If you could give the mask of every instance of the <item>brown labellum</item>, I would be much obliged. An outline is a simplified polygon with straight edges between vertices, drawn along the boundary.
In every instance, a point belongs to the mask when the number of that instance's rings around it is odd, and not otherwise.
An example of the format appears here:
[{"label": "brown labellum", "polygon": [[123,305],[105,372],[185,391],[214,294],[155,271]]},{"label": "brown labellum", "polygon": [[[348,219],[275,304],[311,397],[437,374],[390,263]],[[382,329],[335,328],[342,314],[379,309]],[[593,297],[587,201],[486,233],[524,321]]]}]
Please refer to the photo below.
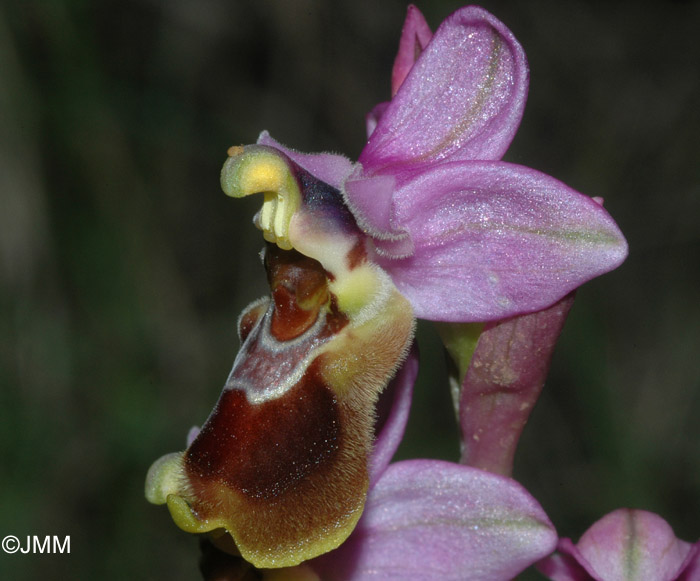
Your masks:
[{"label": "brown labellum", "polygon": [[[375,403],[378,395],[392,376],[412,337],[413,320],[409,304],[395,291],[382,315],[356,326],[337,308],[337,301],[328,288],[328,277],[319,263],[292,250],[287,251],[268,244],[265,261],[272,296],[269,302],[254,303],[239,321],[241,337],[245,339],[218,404],[182,459],[182,471],[187,483],[182,495],[197,520],[229,532],[242,556],[260,567],[290,566],[334,548],[349,535],[362,512],[368,485],[367,459],[371,450]],[[356,251],[353,266],[365,262]]]}]

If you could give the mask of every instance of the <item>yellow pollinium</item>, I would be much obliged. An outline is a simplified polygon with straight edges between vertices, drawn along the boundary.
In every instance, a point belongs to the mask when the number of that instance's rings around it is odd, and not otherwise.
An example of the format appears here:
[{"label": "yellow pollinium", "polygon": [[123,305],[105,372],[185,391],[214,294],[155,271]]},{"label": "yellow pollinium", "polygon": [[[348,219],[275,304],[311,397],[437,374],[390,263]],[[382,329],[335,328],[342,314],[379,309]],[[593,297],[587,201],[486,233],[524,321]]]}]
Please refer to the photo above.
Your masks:
[{"label": "yellow pollinium", "polygon": [[263,231],[264,238],[285,250],[293,248],[289,231],[290,221],[301,205],[301,193],[296,179],[291,171],[287,160],[283,155],[263,146],[235,146],[228,149],[229,157],[225,163],[221,173],[221,183],[223,191],[231,197],[238,198],[257,193],[264,193],[263,205],[255,218],[255,225]]}]

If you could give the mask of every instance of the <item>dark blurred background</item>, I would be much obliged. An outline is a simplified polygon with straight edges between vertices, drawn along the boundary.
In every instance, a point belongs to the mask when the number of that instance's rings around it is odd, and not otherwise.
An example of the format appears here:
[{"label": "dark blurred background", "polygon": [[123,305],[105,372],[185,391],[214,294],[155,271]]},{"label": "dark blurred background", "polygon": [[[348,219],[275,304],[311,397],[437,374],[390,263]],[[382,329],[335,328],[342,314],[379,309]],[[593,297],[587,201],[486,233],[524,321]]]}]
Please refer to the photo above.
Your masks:
[{"label": "dark blurred background", "polygon": [[[229,145],[254,142],[262,129],[296,149],[340,151],[356,159],[364,144],[364,113],[389,96],[390,72],[406,7],[404,1],[112,0],[6,0],[0,8],[0,535],[71,535],[71,555],[0,555],[0,578],[23,581],[41,579],[197,579],[197,541],[174,527],[166,509],[146,504],[142,487],[148,466],[162,454],[183,448],[187,429],[207,418],[237,351],[236,318],[242,307],[267,291],[257,256],[262,237],[249,223],[261,200],[232,201],[219,190],[218,175]],[[577,538],[595,520],[618,506],[631,506],[661,513],[684,540],[700,539],[700,42],[700,6],[697,2],[589,3],[572,0],[513,2],[486,0],[482,4],[511,28],[530,57],[531,89],[522,127],[505,159],[546,171],[586,194],[600,196],[629,239],[631,255],[622,268],[582,287],[556,353],[552,373],[521,443],[515,475],[541,502],[562,535]],[[430,324],[421,324],[419,338],[426,361],[421,371],[409,432],[400,457],[458,458],[458,446],[440,351]],[[418,4],[434,29],[461,2],[427,0]]]}]

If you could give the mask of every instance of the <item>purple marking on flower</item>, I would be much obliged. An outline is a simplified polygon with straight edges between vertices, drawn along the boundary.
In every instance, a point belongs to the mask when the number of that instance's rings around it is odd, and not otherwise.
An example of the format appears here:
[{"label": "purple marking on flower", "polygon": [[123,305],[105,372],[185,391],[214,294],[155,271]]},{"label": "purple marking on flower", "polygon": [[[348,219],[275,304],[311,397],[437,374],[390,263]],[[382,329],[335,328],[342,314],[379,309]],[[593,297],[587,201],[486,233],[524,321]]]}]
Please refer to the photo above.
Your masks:
[{"label": "purple marking on flower", "polygon": [[643,510],[619,509],[600,519],[587,530],[576,545],[569,539],[560,539],[558,546],[558,552],[539,562],[537,568],[554,581],[697,581],[700,577],[700,542],[693,545],[677,539],[668,523],[658,515]]},{"label": "purple marking on flower", "polygon": [[521,120],[527,91],[528,73],[524,52],[512,33],[492,15],[477,6],[460,9],[445,20],[408,70],[407,44],[413,36],[421,47],[427,36],[415,7],[409,11],[396,67],[405,77],[392,101],[378,105],[367,118],[371,135],[354,168],[346,158],[330,154],[301,154],[282,146],[263,132],[258,143],[277,147],[312,174],[342,190],[345,199],[375,252],[375,261],[389,273],[400,292],[410,300],[419,318],[453,322],[497,320],[546,308],[588,280],[616,268],[627,256],[627,244],[616,223],[599,204],[551,177],[531,169],[499,161],[509,145]]}]

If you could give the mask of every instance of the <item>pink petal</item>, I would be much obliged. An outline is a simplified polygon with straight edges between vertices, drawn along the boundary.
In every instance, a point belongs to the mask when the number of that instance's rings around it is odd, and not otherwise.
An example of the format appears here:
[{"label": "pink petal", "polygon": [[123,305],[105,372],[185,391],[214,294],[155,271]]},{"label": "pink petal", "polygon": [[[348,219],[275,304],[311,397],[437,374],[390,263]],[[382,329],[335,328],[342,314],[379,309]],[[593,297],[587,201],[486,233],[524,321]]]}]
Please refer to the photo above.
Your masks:
[{"label": "pink petal", "polygon": [[700,581],[700,542],[697,542],[692,546],[685,563],[682,567],[683,573],[678,577],[679,581]]},{"label": "pink petal", "polygon": [[656,514],[640,510],[618,509],[602,518],[591,526],[575,546],[569,539],[562,539],[558,546],[558,553],[540,561],[536,568],[554,581],[583,581],[587,580],[602,581],[697,581],[700,577],[698,567],[700,544],[691,545],[676,538],[671,528],[665,520]]},{"label": "pink petal", "polygon": [[625,581],[640,580],[670,581],[677,578],[691,548],[690,544],[677,539],[668,523],[658,515],[641,510],[619,509],[598,520],[582,537],[576,547],[588,566],[583,565],[595,576],[606,581]]},{"label": "pink petal", "polygon": [[415,5],[408,5],[407,14],[403,27],[399,44],[399,50],[395,60],[392,72],[392,96],[395,95],[418,58],[430,41],[432,37],[432,32],[420,10]]},{"label": "pink petal", "polygon": [[202,429],[198,426],[192,426],[188,432],[186,440],[186,446],[189,447],[191,443],[195,440],[201,430]]},{"label": "pink petal", "polygon": [[396,185],[396,178],[390,174],[371,177],[362,176],[359,165],[345,182],[343,192],[344,200],[362,230],[378,243],[377,248],[380,255],[390,256],[395,258],[410,256],[415,250],[407,231],[395,228],[393,224],[394,204],[392,198]]},{"label": "pink petal", "polygon": [[485,580],[501,581],[512,578],[535,561],[550,553],[556,545],[556,533],[539,504],[515,481],[475,469],[442,461],[414,460],[392,464],[370,492],[364,514],[350,538],[336,550],[308,563],[325,581],[396,580],[408,581]]},{"label": "pink petal", "polygon": [[350,177],[345,181],[343,192],[345,202],[355,217],[360,227],[368,234],[383,239],[395,239],[401,237],[406,237],[406,233],[395,231],[391,223],[394,204],[392,198],[396,183],[394,176],[390,175],[383,175],[367,178],[361,172],[361,168],[357,167]]},{"label": "pink petal", "polygon": [[404,433],[410,410],[413,388],[418,371],[418,350],[415,343],[406,360],[381,396],[378,403],[378,433],[372,454],[369,461],[370,486],[371,488],[383,473],[394,455],[400,443]]},{"label": "pink petal", "polygon": [[365,117],[366,129],[368,139],[374,131],[377,125],[383,114],[389,106],[389,102],[381,102],[374,107]]},{"label": "pink petal", "polygon": [[543,559],[536,564],[536,568],[551,581],[596,581],[586,571],[572,554],[578,554],[569,539],[562,539],[559,543],[557,552]]},{"label": "pink petal", "polygon": [[286,155],[300,166],[319,179],[340,190],[343,181],[351,172],[353,168],[352,162],[342,155],[329,153],[311,154],[300,153],[281,144],[271,137],[267,131],[263,131],[257,140],[257,144],[274,147]]},{"label": "pink petal", "polygon": [[541,391],[548,373],[554,348],[574,299],[573,293],[547,309],[487,324],[480,336],[464,380],[459,402],[463,444],[462,463],[484,470],[509,476],[512,470],[514,456],[519,438]]},{"label": "pink petal", "polygon": [[395,229],[405,229],[410,235],[416,251],[411,257],[395,260],[377,256],[376,261],[390,273],[399,291],[411,301],[417,317],[445,321],[480,321],[501,319],[517,314],[540,310],[552,304],[588,280],[617,267],[626,257],[627,245],[615,222],[600,205],[551,177],[531,169],[501,162],[455,162],[440,164],[403,185],[396,194],[393,222]]},{"label": "pink petal", "polygon": [[423,164],[446,159],[499,159],[509,146],[521,119],[527,92],[527,66],[523,50],[510,31],[492,15],[480,8],[471,6],[459,10],[445,20],[408,75],[376,127],[359,159],[367,174],[379,172],[388,166],[394,166],[391,171],[399,171],[401,166]]}]

